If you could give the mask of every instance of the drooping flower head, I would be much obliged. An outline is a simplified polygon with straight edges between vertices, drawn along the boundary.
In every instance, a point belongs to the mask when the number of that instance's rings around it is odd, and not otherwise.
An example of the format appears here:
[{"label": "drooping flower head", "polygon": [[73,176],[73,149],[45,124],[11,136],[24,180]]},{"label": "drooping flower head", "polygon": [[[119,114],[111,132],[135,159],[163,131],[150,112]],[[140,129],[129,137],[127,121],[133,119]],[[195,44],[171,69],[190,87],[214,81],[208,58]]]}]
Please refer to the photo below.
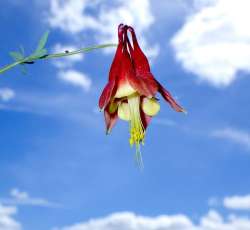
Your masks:
[{"label": "drooping flower head", "polygon": [[[179,106],[168,91],[156,80],[151,72],[149,63],[145,55],[139,46],[134,29],[130,26],[120,24],[118,27],[118,46],[109,73],[109,80],[102,93],[99,100],[99,106],[101,110],[104,110],[104,114],[107,133],[110,133],[118,118],[129,122],[130,132],[130,137],[129,141],[131,146],[136,145],[136,158],[139,166],[142,166],[142,161],[140,147],[144,142],[147,127],[152,117],[158,113],[160,109],[160,105],[155,96],[159,92],[165,100],[169,103],[172,108],[178,112],[186,112],[181,106]],[[132,44],[130,40],[128,33],[131,33]]]}]

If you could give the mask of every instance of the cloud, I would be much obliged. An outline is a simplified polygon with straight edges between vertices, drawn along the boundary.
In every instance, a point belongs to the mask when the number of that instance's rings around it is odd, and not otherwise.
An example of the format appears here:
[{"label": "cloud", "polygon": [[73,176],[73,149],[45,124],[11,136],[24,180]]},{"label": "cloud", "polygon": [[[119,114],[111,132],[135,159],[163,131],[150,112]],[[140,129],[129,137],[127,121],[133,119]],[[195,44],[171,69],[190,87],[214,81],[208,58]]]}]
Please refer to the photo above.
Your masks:
[{"label": "cloud", "polygon": [[[68,56],[63,58],[57,59],[54,60],[53,63],[56,67],[60,69],[72,67],[76,62],[82,61],[84,57],[83,53],[78,53],[80,54]],[[53,53],[58,53],[68,51],[74,51],[78,49],[78,48],[72,45],[63,45],[59,43],[57,43],[53,48]]]},{"label": "cloud", "polygon": [[250,194],[244,196],[240,196],[238,195],[223,197],[225,198],[211,197],[208,201],[208,203],[210,207],[223,207],[227,209],[242,210],[250,210]]},{"label": "cloud", "polygon": [[180,230],[187,229],[192,227],[192,222],[188,218],[183,215],[170,216],[148,217],[142,216],[138,216],[133,213],[129,212],[124,212],[120,213],[116,213],[103,218],[97,219],[93,219],[89,221],[62,228],[56,228],[53,230],[96,230],[100,229],[105,230],[118,230],[116,229],[123,230],[156,230],[160,229],[169,230]]},{"label": "cloud", "polygon": [[241,71],[248,73],[250,72],[250,66],[249,62],[250,56],[250,32],[248,23],[250,20],[250,16],[249,12],[250,4],[250,0],[195,0],[195,8],[187,18],[183,26],[174,36],[171,41],[171,43],[175,51],[176,58],[188,72],[194,73],[201,81],[207,82],[214,86],[220,87],[230,85],[236,78],[238,72]]},{"label": "cloud", "polygon": [[17,211],[16,207],[8,206],[3,206],[1,203],[0,206],[0,230],[21,230],[21,224],[17,222],[17,221],[13,219],[13,214],[14,216],[17,212]]},{"label": "cloud", "polygon": [[13,90],[9,88],[0,88],[0,98],[3,102],[7,102],[15,97],[15,93],[14,90]]},{"label": "cloud", "polygon": [[91,79],[89,77],[82,73],[78,71],[71,69],[70,70],[62,71],[59,72],[58,76],[60,80],[64,81],[64,82],[74,86],[81,87],[83,90],[88,91],[90,90],[92,83]]},{"label": "cloud", "polygon": [[245,131],[231,128],[225,128],[223,129],[219,129],[212,132],[212,136],[217,138],[224,139],[228,140],[234,143],[239,144],[246,147],[248,149],[250,149],[250,133]]},{"label": "cloud", "polygon": [[149,217],[136,215],[130,212],[115,213],[106,217],[101,218],[97,219],[93,219],[86,222],[75,224],[71,226],[59,228],[55,228],[52,230],[100,230],[98,229],[107,230],[164,230],[228,230],[250,230],[250,219],[232,215],[226,220],[217,212],[211,209],[208,214],[202,217],[197,225],[192,222],[188,216],[184,215],[174,215],[170,216],[164,215],[156,217]]},{"label": "cloud", "polygon": [[139,36],[146,53],[153,58],[157,56],[159,52],[159,48],[157,44],[148,46],[149,43],[142,34],[150,29],[154,22],[154,17],[151,11],[150,0],[129,0],[125,1],[121,0],[116,1],[114,0],[70,0],[66,1],[56,0],[52,0],[50,5],[48,21],[52,28],[58,28],[67,33],[71,33],[73,35],[79,34],[84,32],[86,33],[90,31],[93,33],[95,38],[98,43],[104,43],[117,42],[117,26],[122,22],[135,26],[137,32]]},{"label": "cloud", "polygon": [[51,27],[59,28],[65,32],[78,33],[85,29],[93,28],[98,29],[98,23],[95,18],[89,15],[87,15],[85,11],[89,8],[90,8],[94,5],[90,2],[92,1],[79,0],[59,1],[61,0],[53,0],[51,1],[50,10],[50,15],[49,20],[48,20]]},{"label": "cloud", "polygon": [[229,209],[242,210],[250,210],[250,195],[246,195],[244,196],[237,196],[225,197],[223,201],[224,206]]},{"label": "cloud", "polygon": [[18,190],[20,189],[15,188],[10,191],[10,198],[6,198],[0,199],[0,202],[7,205],[14,205],[16,206],[21,205],[25,205],[36,206],[45,207],[56,208],[61,206],[61,205],[49,201],[43,198],[38,198],[32,197],[26,192]]}]

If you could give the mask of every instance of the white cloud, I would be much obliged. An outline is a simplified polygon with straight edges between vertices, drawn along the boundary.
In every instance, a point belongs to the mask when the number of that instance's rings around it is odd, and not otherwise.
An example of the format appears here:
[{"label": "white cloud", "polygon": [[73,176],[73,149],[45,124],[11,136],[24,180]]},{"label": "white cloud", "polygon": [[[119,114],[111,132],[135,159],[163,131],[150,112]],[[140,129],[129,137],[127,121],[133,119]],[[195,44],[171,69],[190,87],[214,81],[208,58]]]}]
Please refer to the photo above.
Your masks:
[{"label": "white cloud", "polygon": [[103,218],[95,219],[85,222],[76,224],[71,226],[60,228],[56,228],[56,230],[100,230],[98,229],[107,230],[118,230],[116,229],[123,230],[158,230],[162,229],[167,230],[187,230],[192,228],[192,222],[188,218],[183,215],[169,216],[148,217],[142,216],[138,216],[133,213],[127,212],[121,213],[116,213]]},{"label": "white cloud", "polygon": [[223,207],[227,209],[240,210],[250,210],[250,194],[245,195],[241,196],[237,195],[224,197],[225,198],[211,197],[208,201],[208,205],[211,207]]},{"label": "white cloud", "polygon": [[225,221],[220,214],[215,211],[211,210],[207,215],[201,217],[199,224],[195,224],[185,215],[174,215],[170,216],[164,215],[156,217],[151,217],[139,216],[129,212],[117,213],[102,218],[89,220],[89,221],[76,224],[66,227],[58,228],[54,228],[54,230],[114,230],[174,230],[250,230],[250,219],[232,215]]},{"label": "white cloud", "polygon": [[195,0],[195,9],[187,19],[183,27],[176,33],[171,42],[176,53],[176,57],[187,71],[191,72],[197,75],[200,80],[207,82],[215,86],[228,86],[234,81],[238,72],[241,71],[250,72],[250,30],[248,30],[250,18],[249,10],[250,6],[250,0]]},{"label": "white cloud", "polygon": [[244,196],[237,196],[225,197],[223,201],[223,203],[226,208],[240,210],[250,210],[250,195],[246,195]]},{"label": "white cloud", "polygon": [[17,221],[13,219],[13,215],[15,215],[17,211],[16,207],[8,206],[4,206],[0,204],[0,230],[21,230],[21,224],[17,222]]},{"label": "white cloud", "polygon": [[[80,54],[73,55],[58,59],[55,59],[53,62],[54,65],[60,69],[71,67],[77,62],[82,61],[84,57],[83,53],[78,53]],[[53,53],[58,53],[68,51],[74,51],[78,49],[78,48],[72,45],[63,45],[59,43],[57,43],[53,48]]]},{"label": "white cloud", "polygon": [[95,2],[96,1],[76,0],[61,1],[59,0],[53,0],[51,1],[50,10],[50,15],[49,22],[51,26],[52,27],[59,28],[65,31],[66,32],[76,33],[80,32],[85,29],[93,28],[98,29],[98,23],[95,18],[83,12],[87,11],[88,5],[90,9],[92,5],[91,2]]},{"label": "white cloud", "polygon": [[9,88],[0,88],[0,99],[5,102],[6,102],[14,98],[15,97],[15,93],[14,90],[13,90]]},{"label": "white cloud", "polygon": [[[56,203],[51,202],[43,198],[38,198],[32,197],[26,192],[18,190],[20,189],[15,188],[10,191],[10,198],[6,198],[0,199],[0,202],[7,205],[16,205],[14,206],[23,205],[27,205],[44,207],[48,207],[55,208],[60,207],[60,205]],[[0,229],[1,230],[1,227]]]},{"label": "white cloud", "polygon": [[78,71],[71,69],[70,70],[62,71],[60,71],[58,75],[59,79],[74,86],[76,86],[80,87],[86,91],[89,91],[91,87],[92,83],[91,79],[89,77],[82,73]]},{"label": "white cloud", "polygon": [[[154,18],[151,11],[150,0],[129,0],[125,1],[121,0],[102,0],[104,1],[96,0],[70,0],[66,1],[58,0],[52,0],[50,6],[50,10],[48,22],[52,28],[59,28],[67,33],[78,34],[84,32],[86,33],[91,30],[93,32],[98,43],[104,43],[117,42],[117,27],[121,22],[135,26],[137,32],[139,36],[146,53],[152,57],[156,57],[159,53],[159,49],[158,45],[153,45],[149,46],[145,36],[140,35],[150,29],[154,22]],[[87,13],[91,11],[91,14]]]},{"label": "white cloud", "polygon": [[218,138],[225,139],[230,141],[244,146],[248,149],[250,149],[250,133],[245,131],[231,128],[226,128],[222,129],[216,130],[212,132],[212,136]]},{"label": "white cloud", "polygon": [[195,230],[249,230],[250,228],[250,219],[248,218],[232,215],[231,214],[228,218],[228,220],[224,220],[222,216],[217,212],[213,210],[212,210],[204,217],[202,217],[200,223]]}]

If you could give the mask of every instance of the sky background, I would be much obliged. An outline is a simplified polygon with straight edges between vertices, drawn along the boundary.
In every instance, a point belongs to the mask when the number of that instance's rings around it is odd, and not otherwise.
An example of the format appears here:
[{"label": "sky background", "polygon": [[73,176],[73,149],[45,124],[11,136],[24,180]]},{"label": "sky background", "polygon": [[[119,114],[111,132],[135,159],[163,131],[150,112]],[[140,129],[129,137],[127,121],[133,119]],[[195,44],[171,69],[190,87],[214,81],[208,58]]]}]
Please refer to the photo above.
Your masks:
[{"label": "sky background", "polygon": [[0,76],[0,118],[1,122],[0,147],[0,230],[191,230],[250,230],[250,110],[249,106],[250,70],[250,59],[249,0],[166,0],[162,1],[146,0],[9,0],[1,0],[0,5],[0,66],[6,65],[12,61],[8,53],[23,45],[27,54],[34,50],[41,35],[49,28],[50,32],[47,48],[52,53],[105,43],[116,42],[117,25],[122,22],[134,26],[143,49],[150,59],[153,74],[173,95],[187,111],[187,115],[176,113],[160,98],[161,110],[147,130],[146,143],[142,150],[145,168],[141,173],[134,161],[134,149],[130,148],[127,122],[119,121],[110,136],[106,136],[103,115],[97,108],[98,99],[107,81],[109,68],[113,57],[114,47],[63,59],[44,61],[29,66],[25,76],[18,67]]}]

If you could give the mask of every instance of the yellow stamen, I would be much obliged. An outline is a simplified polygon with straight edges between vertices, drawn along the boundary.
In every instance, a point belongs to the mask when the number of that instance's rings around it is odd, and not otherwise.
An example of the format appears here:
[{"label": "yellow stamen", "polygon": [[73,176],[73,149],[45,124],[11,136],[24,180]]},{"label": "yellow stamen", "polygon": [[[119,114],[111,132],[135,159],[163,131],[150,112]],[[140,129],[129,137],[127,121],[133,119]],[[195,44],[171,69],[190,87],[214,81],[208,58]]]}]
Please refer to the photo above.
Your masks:
[{"label": "yellow stamen", "polygon": [[127,97],[128,101],[128,105],[130,113],[130,139],[129,141],[131,146],[136,145],[136,159],[139,166],[140,167],[142,168],[143,166],[142,158],[141,156],[140,145],[144,143],[145,134],[145,130],[141,119],[140,112],[140,97],[137,93]]}]

